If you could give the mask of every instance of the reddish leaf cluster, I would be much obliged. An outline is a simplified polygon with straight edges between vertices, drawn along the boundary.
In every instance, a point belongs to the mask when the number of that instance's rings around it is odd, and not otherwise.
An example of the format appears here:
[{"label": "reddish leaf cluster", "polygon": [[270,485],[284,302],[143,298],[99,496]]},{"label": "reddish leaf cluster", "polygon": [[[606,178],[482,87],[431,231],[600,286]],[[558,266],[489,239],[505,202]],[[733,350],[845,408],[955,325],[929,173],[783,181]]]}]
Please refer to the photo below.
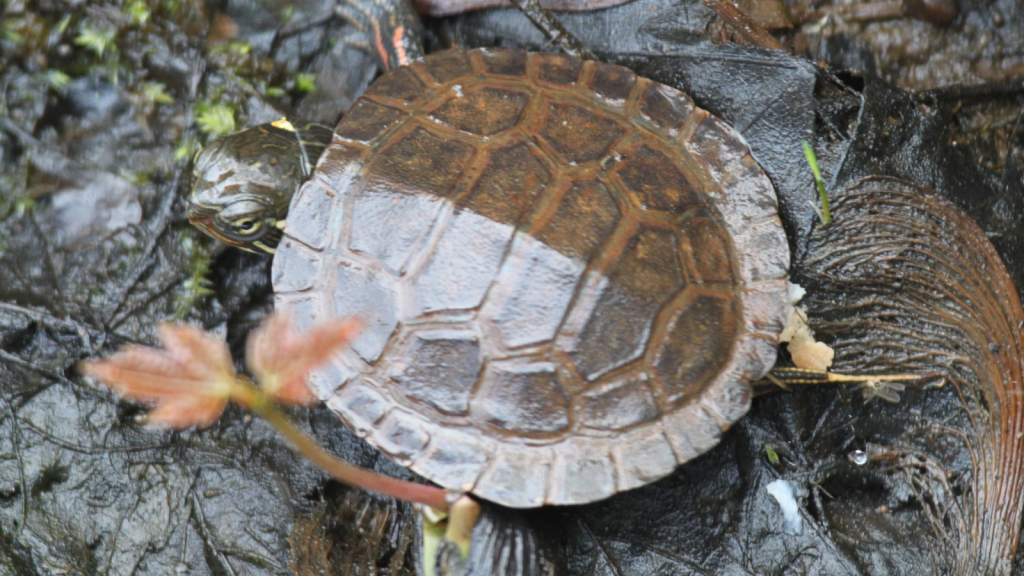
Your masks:
[{"label": "reddish leaf cluster", "polygon": [[[81,371],[106,383],[126,398],[155,406],[146,416],[149,423],[177,428],[209,426],[221,415],[229,399],[248,403],[255,391],[235,372],[226,343],[195,326],[166,324],[158,327],[163,349],[132,345],[106,359],[82,363]],[[356,320],[342,320],[322,324],[306,334],[296,333],[288,317],[274,314],[268,317],[247,342],[247,363],[270,398],[280,403],[307,405],[316,400],[305,384],[305,375],[354,338],[362,324]]]},{"label": "reddish leaf cluster", "polygon": [[354,338],[363,324],[356,319],[346,319],[320,324],[307,333],[300,334],[294,330],[290,318],[286,315],[275,314],[268,317],[259,329],[247,340],[246,351],[247,365],[267,393],[284,404],[307,405],[314,403],[316,399],[306,384],[305,376],[312,370],[329,359],[331,355]]}]

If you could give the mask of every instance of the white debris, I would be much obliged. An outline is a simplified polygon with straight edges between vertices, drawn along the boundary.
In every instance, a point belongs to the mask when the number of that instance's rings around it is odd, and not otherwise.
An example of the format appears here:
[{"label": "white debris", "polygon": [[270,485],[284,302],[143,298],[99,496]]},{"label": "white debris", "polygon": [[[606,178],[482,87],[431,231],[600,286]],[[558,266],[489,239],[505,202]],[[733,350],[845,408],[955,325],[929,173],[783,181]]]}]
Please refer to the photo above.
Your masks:
[{"label": "white debris", "polygon": [[824,371],[831,366],[835,353],[832,348],[823,343],[815,341],[813,331],[808,327],[806,307],[794,306],[806,293],[805,288],[793,283],[788,283],[788,294],[790,303],[787,323],[780,335],[780,342],[789,342],[788,350],[794,364],[799,368]]},{"label": "white debris", "polygon": [[461,98],[464,97],[464,93],[462,91],[462,86],[460,85],[454,85],[453,84],[452,89],[455,93],[457,98]]},{"label": "white debris", "polygon": [[799,507],[797,503],[793,484],[786,480],[779,479],[772,482],[766,486],[766,490],[778,503],[782,511],[783,517],[783,532],[789,535],[799,535],[802,531],[802,517],[799,511]]}]

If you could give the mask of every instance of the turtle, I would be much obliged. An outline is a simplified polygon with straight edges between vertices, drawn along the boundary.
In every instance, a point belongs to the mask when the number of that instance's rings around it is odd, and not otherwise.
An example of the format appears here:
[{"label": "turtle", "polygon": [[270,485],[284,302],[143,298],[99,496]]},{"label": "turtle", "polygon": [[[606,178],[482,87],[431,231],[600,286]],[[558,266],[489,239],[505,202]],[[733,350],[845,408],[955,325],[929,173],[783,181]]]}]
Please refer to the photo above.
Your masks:
[{"label": "turtle", "polygon": [[203,149],[196,162],[196,185],[188,202],[188,216],[200,228],[233,245],[274,254],[272,277],[277,309],[290,312],[301,327],[332,317],[362,317],[366,326],[357,340],[309,378],[312,389],[352,430],[394,460],[441,486],[514,508],[589,503],[657,480],[718,444],[719,436],[750,409],[753,383],[772,369],[787,312],[790,253],[774,188],[738,132],[679,91],[612,64],[510,48],[454,49],[413,58],[378,78],[334,129],[283,120],[242,131]]}]

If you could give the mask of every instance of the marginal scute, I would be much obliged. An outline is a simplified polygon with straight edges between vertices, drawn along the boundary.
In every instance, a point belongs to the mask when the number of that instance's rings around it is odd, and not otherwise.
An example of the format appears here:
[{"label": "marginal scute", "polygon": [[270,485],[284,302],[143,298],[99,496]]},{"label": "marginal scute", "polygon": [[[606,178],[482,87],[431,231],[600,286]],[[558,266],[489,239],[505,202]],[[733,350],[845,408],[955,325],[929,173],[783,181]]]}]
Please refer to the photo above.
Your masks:
[{"label": "marginal scute", "polygon": [[748,150],[740,135],[720,120],[704,111],[700,111],[703,117],[691,136],[685,144],[686,148],[700,161],[701,166],[708,171],[713,181],[723,184],[741,176],[746,166],[753,163]]},{"label": "marginal scute", "polygon": [[302,293],[279,293],[276,297],[276,307],[287,309],[293,320],[298,326],[309,326],[323,320],[323,314],[321,311],[319,303],[319,295],[312,291]]},{"label": "marginal scute", "polygon": [[424,476],[445,487],[459,490],[473,487],[494,450],[493,446],[476,438],[478,433],[472,430],[455,430],[435,427],[431,440],[424,452],[415,459],[411,467]]},{"label": "marginal scute", "polygon": [[718,443],[721,435],[721,431],[712,418],[699,404],[689,404],[670,412],[662,417],[661,424],[671,445],[678,464],[682,464],[706,452]]},{"label": "marginal scute", "polygon": [[569,399],[559,377],[557,364],[549,362],[514,361],[493,361],[488,367],[484,383],[479,395],[478,405],[474,410],[482,420],[501,429],[526,434],[542,434],[560,432],[568,426],[568,415]]},{"label": "marginal scute", "polygon": [[330,397],[338,389],[343,386],[358,374],[337,360],[333,359],[315,369],[308,375],[306,379],[309,386],[318,397]]},{"label": "marginal scute", "polygon": [[787,320],[785,301],[789,300],[787,279],[778,279],[760,283],[748,288],[744,293],[744,313],[748,331],[772,334],[781,334]]},{"label": "marginal scute", "polygon": [[424,430],[424,424],[421,419],[417,418],[398,410],[393,410],[381,424],[375,438],[380,448],[391,457],[407,463],[419,455],[427,444],[430,438],[429,434]]},{"label": "marginal scute", "polygon": [[740,176],[731,182],[724,185],[717,194],[718,198],[719,210],[726,222],[734,229],[740,229],[747,223],[760,220],[777,214],[778,206],[773,187],[769,179],[757,165],[753,164],[744,170]]},{"label": "marginal scute", "polygon": [[397,383],[398,390],[411,398],[425,403],[442,412],[452,414],[463,414],[468,412],[471,395],[483,365],[479,341],[474,333],[466,330],[446,329],[429,329],[413,332],[391,369],[390,378]]},{"label": "marginal scute", "polygon": [[433,77],[438,84],[444,84],[448,82],[473,73],[472,67],[466,50],[454,49],[434,55],[419,62],[418,65],[424,68],[429,75]]},{"label": "marginal scute", "polygon": [[401,67],[375,81],[366,92],[367,96],[377,96],[402,102],[407,105],[411,104],[427,93],[426,87],[409,67]]},{"label": "marginal scute", "polygon": [[678,135],[680,129],[692,112],[694,108],[692,100],[684,94],[674,89],[655,82],[650,82],[639,100],[639,110],[646,119],[672,136]]},{"label": "marginal scute", "polygon": [[544,107],[543,118],[539,133],[549,145],[570,163],[580,164],[600,160],[606,156],[611,148],[626,132],[620,124],[606,116],[599,115],[579,105],[553,102],[549,102]]},{"label": "marginal scute", "polygon": [[560,451],[555,474],[555,481],[550,491],[549,504],[560,505],[592,501],[611,495],[615,490],[614,466],[607,454],[604,442],[578,440]]},{"label": "marginal scute", "polygon": [[633,87],[637,81],[637,75],[628,69],[620,66],[593,62],[594,71],[589,86],[590,90],[607,102],[621,105],[627,100]]},{"label": "marginal scute", "polygon": [[542,82],[552,84],[564,86],[571,86],[575,84],[583,63],[580,59],[558,54],[550,54],[537,53],[529,55],[536,69],[536,79]]},{"label": "marginal scute", "polygon": [[527,53],[521,50],[494,48],[480,51],[485,72],[498,76],[507,76],[518,77],[526,75]]},{"label": "marginal scute", "polygon": [[331,144],[321,156],[316,169],[317,180],[321,183],[330,183],[335,191],[344,190],[355,175],[353,169],[358,167],[358,162],[365,150],[361,145],[342,142],[335,136]]},{"label": "marginal scute", "polygon": [[671,402],[679,402],[700,394],[729,361],[734,342],[739,332],[740,312],[731,294],[699,294],[694,297],[681,299],[683,304],[672,309],[666,323],[666,337],[654,350],[654,367],[659,375],[667,396]]},{"label": "marginal scute", "polygon": [[549,476],[551,472],[551,454],[543,449],[532,450],[528,453],[523,449],[509,448],[498,453],[496,459],[481,475],[478,484],[481,488],[479,494],[486,499],[501,502],[510,507],[534,507],[543,505]]},{"label": "marginal scute", "polygon": [[638,487],[659,479],[670,473],[677,465],[676,458],[671,445],[659,426],[650,426],[622,433],[622,442],[617,443],[614,456],[618,469],[618,490],[626,490]]},{"label": "marginal scute", "polygon": [[617,173],[628,190],[634,194],[643,208],[679,213],[698,206],[701,202],[699,193],[682,172],[674,161],[664,153],[642,144],[630,153],[618,164]]},{"label": "marginal scute", "polygon": [[683,288],[685,283],[679,262],[675,236],[671,231],[641,225],[632,236],[617,260],[590,285],[589,298],[579,298],[572,313],[575,317],[563,330],[570,341],[564,342],[582,376],[588,380],[594,380],[602,374],[636,359],[643,355],[658,309]]},{"label": "marginal scute", "polygon": [[430,113],[432,117],[451,126],[455,129],[480,136],[492,136],[514,127],[518,122],[530,98],[529,94],[523,91],[485,87],[468,91],[452,98]]},{"label": "marginal scute", "polygon": [[766,280],[783,278],[787,275],[789,266],[789,256],[788,243],[780,221],[776,215],[759,222],[753,222],[733,236],[733,240],[741,274],[748,281]]},{"label": "marginal scute", "polygon": [[334,314],[341,318],[359,318],[365,323],[356,340],[351,343],[352,349],[367,362],[373,362],[377,360],[397,326],[395,283],[383,274],[350,263],[342,262],[338,267],[334,285],[338,287],[333,294]]},{"label": "marginal scute", "polygon": [[341,416],[355,433],[363,437],[370,433],[374,427],[385,415],[389,408],[389,402],[375,390],[373,383],[358,379],[344,386],[339,394],[330,397],[327,403],[328,407]]}]

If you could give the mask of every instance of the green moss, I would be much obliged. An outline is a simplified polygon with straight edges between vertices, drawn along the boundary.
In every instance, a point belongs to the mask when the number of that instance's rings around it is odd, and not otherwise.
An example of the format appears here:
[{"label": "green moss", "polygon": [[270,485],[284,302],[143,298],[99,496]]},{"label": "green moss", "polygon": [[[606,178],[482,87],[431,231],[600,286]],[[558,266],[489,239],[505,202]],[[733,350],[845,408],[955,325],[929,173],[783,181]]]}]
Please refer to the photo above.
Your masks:
[{"label": "green moss", "polygon": [[201,131],[208,136],[215,137],[226,135],[236,130],[235,116],[235,108],[226,104],[208,104],[204,103],[197,106],[196,120]]}]

